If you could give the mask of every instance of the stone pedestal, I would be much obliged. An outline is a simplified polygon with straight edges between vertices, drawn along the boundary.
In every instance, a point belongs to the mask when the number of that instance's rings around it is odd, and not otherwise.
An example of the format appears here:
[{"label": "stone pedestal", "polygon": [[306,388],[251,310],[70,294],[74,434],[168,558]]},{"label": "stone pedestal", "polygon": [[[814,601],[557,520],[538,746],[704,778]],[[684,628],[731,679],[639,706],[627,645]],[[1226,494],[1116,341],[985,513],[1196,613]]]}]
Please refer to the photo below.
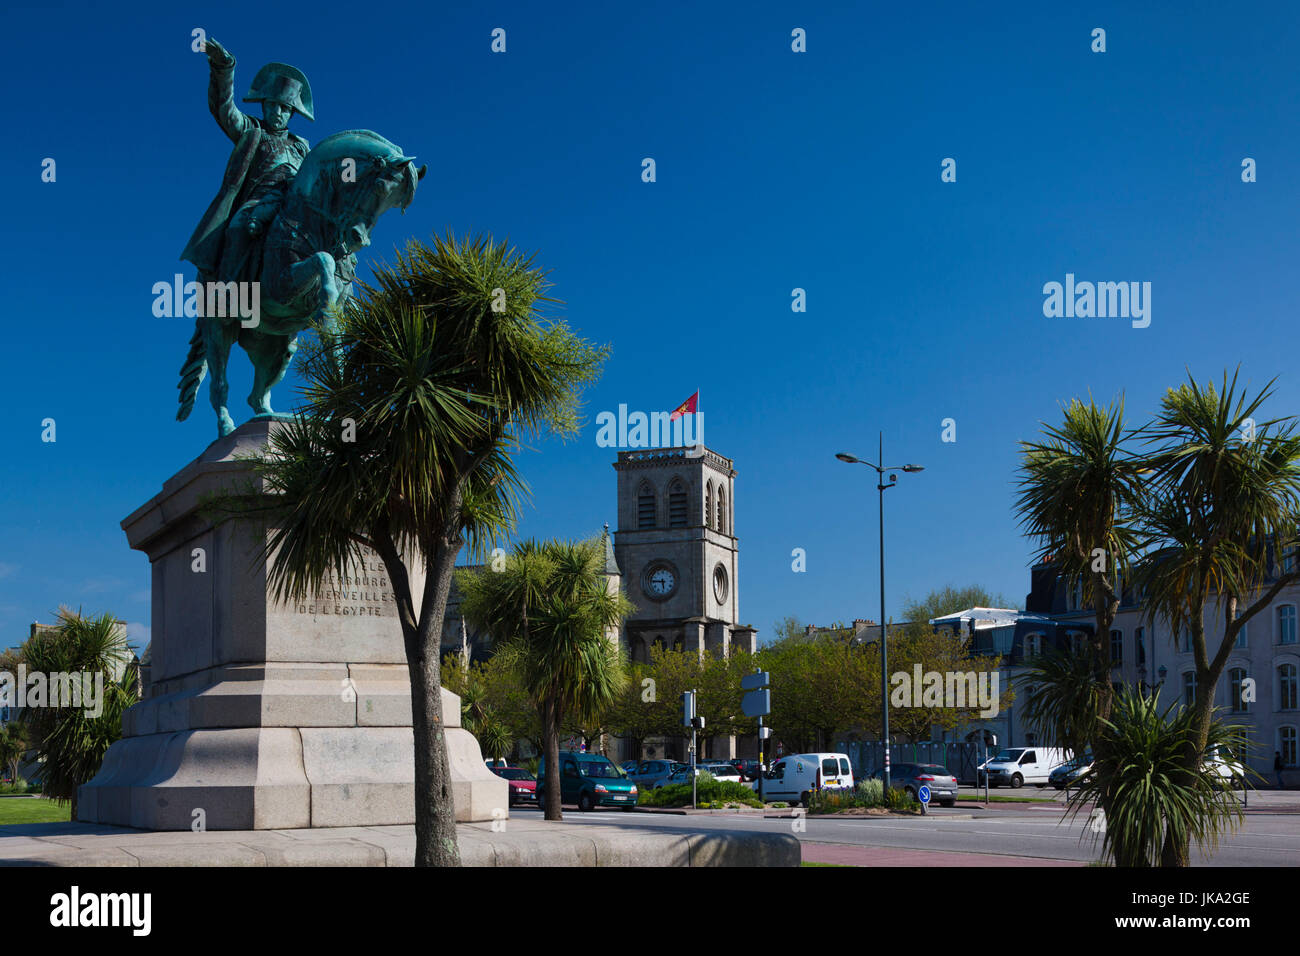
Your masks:
[{"label": "stone pedestal", "polygon": [[[121,523],[132,548],[147,553],[152,565],[152,647],[146,698],[123,716],[124,737],[109,749],[99,774],[79,790],[79,820],[159,830],[191,829],[234,830],[405,824],[414,823],[414,771],[409,678],[392,591],[382,562],[375,555],[324,584],[312,600],[285,605],[268,595],[266,566],[257,559],[267,531],[252,516],[221,520],[204,509],[215,493],[245,486],[256,495],[246,457],[262,452],[275,421],[253,420],[217,442],[163,485],[162,491]],[[486,768],[477,741],[459,725],[460,699],[444,689],[442,699],[457,821],[485,821],[508,812],[508,784]],[[422,575],[413,568],[412,589],[418,596],[423,586]]]}]

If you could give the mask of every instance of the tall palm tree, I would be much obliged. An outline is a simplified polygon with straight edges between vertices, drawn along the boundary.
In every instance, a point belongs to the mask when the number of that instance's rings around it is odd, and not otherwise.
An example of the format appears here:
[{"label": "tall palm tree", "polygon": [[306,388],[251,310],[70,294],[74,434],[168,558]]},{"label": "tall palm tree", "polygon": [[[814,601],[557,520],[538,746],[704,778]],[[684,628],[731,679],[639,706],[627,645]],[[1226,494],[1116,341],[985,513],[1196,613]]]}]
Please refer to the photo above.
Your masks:
[{"label": "tall palm tree", "polygon": [[[1023,442],[1017,509],[1026,532],[1040,542],[1039,560],[1053,560],[1066,580],[1081,580],[1084,596],[1094,609],[1096,627],[1089,646],[1094,686],[1093,718],[1106,718],[1112,699],[1108,637],[1122,597],[1122,580],[1139,540],[1130,520],[1139,495],[1143,463],[1124,446],[1132,433],[1125,428],[1123,396],[1105,406],[1074,399],[1064,409],[1063,423],[1058,426],[1044,426],[1044,441]],[[1090,740],[1095,734],[1087,727],[1076,727],[1076,733]]]},{"label": "tall palm tree", "polygon": [[[61,608],[55,629],[39,631],[23,645],[22,654],[30,673],[43,673],[49,686],[53,684],[55,674],[70,674],[80,685],[82,706],[59,706],[26,706],[19,714],[38,739],[37,758],[43,762],[42,792],[60,802],[71,802],[71,818],[77,819],[77,789],[95,776],[110,745],[120,738],[122,712],[137,701],[137,676],[125,634],[116,618],[108,612],[92,619],[66,608]],[[92,683],[98,674],[103,697],[96,703],[85,698],[86,682],[81,675],[88,675]]]},{"label": "tall palm tree", "polygon": [[[1140,576],[1147,592],[1149,617],[1164,617],[1174,635],[1190,631],[1197,684],[1191,719],[1195,733],[1184,750],[1186,776],[1197,774],[1212,722],[1214,693],[1241,628],[1269,605],[1283,588],[1300,579],[1300,566],[1287,571],[1281,557],[1296,545],[1297,514],[1300,510],[1300,442],[1294,419],[1253,420],[1273,391],[1272,381],[1252,397],[1238,387],[1238,372],[1229,380],[1225,371],[1221,388],[1189,382],[1166,392],[1156,419],[1146,430],[1147,440],[1156,446],[1148,458],[1152,469],[1151,490],[1141,514],[1152,546]],[[1187,833],[1170,829],[1164,852],[1165,866],[1189,865]],[[1206,611],[1223,622],[1218,648],[1207,647]]]},{"label": "tall palm tree", "polygon": [[462,613],[475,627],[494,635],[498,655],[519,674],[542,717],[545,766],[545,820],[562,820],[558,766],[560,729],[566,718],[594,726],[622,692],[627,680],[619,646],[609,635],[633,609],[621,592],[611,590],[604,568],[604,551],[598,542],[518,542],[501,571],[461,572],[459,583],[463,596]]},{"label": "tall palm tree", "polygon": [[[415,777],[416,866],[460,864],[440,693],[440,648],[443,619],[457,555],[466,547],[479,556],[513,525],[525,487],[511,460],[523,439],[549,434],[570,435],[577,431],[580,387],[594,379],[607,352],[583,341],[562,322],[548,320],[539,312],[547,284],[543,272],[505,243],[446,236],[429,247],[412,241],[340,317],[340,330],[303,354],[305,404],[296,420],[274,434],[258,468],[270,496],[267,556],[274,593],[283,600],[304,599],[328,573],[340,574],[368,548],[380,555],[392,583],[411,681]],[[425,574],[422,594],[413,593],[410,569],[419,566]]]},{"label": "tall palm tree", "polygon": [[1230,786],[1214,774],[1185,772],[1185,751],[1193,747],[1202,758],[1223,747],[1235,752],[1244,740],[1241,729],[1213,722],[1205,733],[1198,726],[1194,712],[1175,703],[1161,711],[1158,691],[1149,696],[1126,687],[1116,697],[1111,716],[1100,722],[1108,744],[1079,783],[1068,804],[1067,814],[1075,816],[1090,803],[1104,810],[1089,830],[1101,838],[1103,848],[1117,866],[1148,867],[1160,865],[1167,832],[1186,843],[1195,840],[1210,850],[1216,847],[1221,832],[1237,828],[1245,815]]}]

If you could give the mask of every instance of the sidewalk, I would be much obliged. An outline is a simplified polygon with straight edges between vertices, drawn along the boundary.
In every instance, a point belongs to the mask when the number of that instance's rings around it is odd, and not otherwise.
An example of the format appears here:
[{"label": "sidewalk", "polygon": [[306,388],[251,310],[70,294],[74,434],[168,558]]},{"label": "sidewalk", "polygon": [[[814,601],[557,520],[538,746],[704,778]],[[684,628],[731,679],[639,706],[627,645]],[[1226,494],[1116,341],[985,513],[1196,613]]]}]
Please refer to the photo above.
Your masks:
[{"label": "sidewalk", "polygon": [[[252,831],[156,832],[74,822],[6,826],[0,830],[0,866],[413,866],[415,841],[412,825]],[[800,842],[789,833],[670,833],[654,829],[611,828],[588,824],[510,818],[496,823],[458,824],[459,850],[464,866],[614,866],[693,867],[706,866],[797,867],[800,862]]]}]

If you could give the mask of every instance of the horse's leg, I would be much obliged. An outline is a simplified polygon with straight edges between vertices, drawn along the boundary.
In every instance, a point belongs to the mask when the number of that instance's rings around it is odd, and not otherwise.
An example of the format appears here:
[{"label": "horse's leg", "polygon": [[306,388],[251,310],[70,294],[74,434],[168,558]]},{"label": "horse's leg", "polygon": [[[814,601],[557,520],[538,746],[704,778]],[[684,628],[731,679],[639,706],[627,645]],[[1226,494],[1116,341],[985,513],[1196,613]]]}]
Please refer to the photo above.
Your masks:
[{"label": "horse's leg", "polygon": [[257,415],[274,415],[269,402],[270,391],[283,380],[297,346],[296,337],[267,334],[254,329],[245,329],[240,334],[240,343],[248,353],[254,367],[253,386],[247,401]]},{"label": "horse's leg", "polygon": [[315,292],[317,309],[313,318],[318,322],[324,322],[337,308],[340,290],[335,274],[336,264],[333,256],[325,252],[318,252],[290,266],[289,271],[292,287],[299,292],[312,288]]},{"label": "horse's leg", "polygon": [[217,416],[219,436],[224,437],[236,428],[227,408],[229,385],[227,377],[227,367],[230,351],[237,337],[238,319],[231,322],[210,316],[205,323],[205,340],[210,377],[210,399]]}]

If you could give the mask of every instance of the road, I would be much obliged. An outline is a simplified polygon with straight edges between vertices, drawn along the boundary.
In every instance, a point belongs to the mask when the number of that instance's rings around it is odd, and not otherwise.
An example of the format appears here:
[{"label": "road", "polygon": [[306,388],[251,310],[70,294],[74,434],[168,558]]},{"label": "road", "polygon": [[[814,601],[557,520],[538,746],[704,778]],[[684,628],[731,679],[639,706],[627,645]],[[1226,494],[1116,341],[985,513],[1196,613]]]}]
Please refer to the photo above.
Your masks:
[{"label": "road", "polygon": [[[996,809],[961,807],[932,809],[927,817],[811,817],[800,820],[744,814],[670,815],[605,811],[586,813],[565,809],[566,820],[620,827],[654,827],[685,833],[710,832],[754,832],[779,829],[794,833],[805,845],[805,859],[833,862],[873,862],[877,865],[898,865],[908,860],[908,853],[854,853],[852,847],[934,852],[915,855],[914,863],[926,865],[987,865],[1061,861],[1085,864],[1100,858],[1099,847],[1094,847],[1086,816],[1063,822],[1060,807],[1005,805]],[[1300,813],[1250,812],[1236,833],[1225,835],[1213,856],[1194,848],[1192,863],[1197,866],[1294,866],[1300,863]],[[530,815],[540,812],[533,808],[516,808],[511,814]]]}]

